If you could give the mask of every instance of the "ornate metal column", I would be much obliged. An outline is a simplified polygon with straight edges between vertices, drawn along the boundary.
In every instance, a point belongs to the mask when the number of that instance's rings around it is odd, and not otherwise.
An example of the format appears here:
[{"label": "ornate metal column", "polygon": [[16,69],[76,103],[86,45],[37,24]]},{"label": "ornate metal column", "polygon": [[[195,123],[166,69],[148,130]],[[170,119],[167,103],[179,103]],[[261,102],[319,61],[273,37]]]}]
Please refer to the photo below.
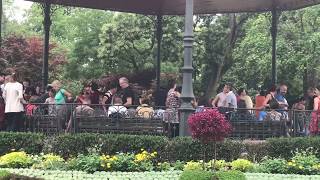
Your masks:
[{"label": "ornate metal column", "polygon": [[277,31],[278,19],[278,15],[276,9],[273,9],[272,12],[272,22],[271,27],[272,45],[272,84],[274,84],[274,86],[277,82],[277,78],[276,55],[276,45]]},{"label": "ornate metal column", "polygon": [[156,30],[157,46],[157,57],[156,74],[156,79],[157,91],[159,94],[160,90],[160,80],[161,64],[161,44],[163,31],[162,28],[162,15],[157,15],[157,26]]},{"label": "ornate metal column", "polygon": [[181,107],[179,110],[180,115],[179,136],[186,136],[190,135],[187,121],[190,114],[194,112],[194,109],[191,104],[191,100],[194,98],[193,89],[192,75],[193,71],[192,60],[192,48],[194,39],[193,36],[193,0],[186,0],[185,22],[184,45],[184,65],[182,69],[183,76],[182,93],[181,98],[182,102]]},{"label": "ornate metal column", "polygon": [[46,87],[48,83],[48,68],[49,50],[49,39],[51,22],[50,15],[51,7],[50,0],[46,0],[43,5],[44,19],[43,26],[44,24],[44,44],[43,55],[43,59],[42,78],[42,91],[45,92]]}]

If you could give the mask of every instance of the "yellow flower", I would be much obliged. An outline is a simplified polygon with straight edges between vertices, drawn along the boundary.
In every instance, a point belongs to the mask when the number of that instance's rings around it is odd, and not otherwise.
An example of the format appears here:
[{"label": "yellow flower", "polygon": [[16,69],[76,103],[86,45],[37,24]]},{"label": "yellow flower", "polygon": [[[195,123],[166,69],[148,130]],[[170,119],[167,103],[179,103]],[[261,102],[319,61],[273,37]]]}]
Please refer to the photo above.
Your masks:
[{"label": "yellow flower", "polygon": [[299,169],[303,169],[303,167],[301,166],[299,166]]},{"label": "yellow flower", "polygon": [[109,163],[107,163],[107,168],[111,168],[111,164]]},{"label": "yellow flower", "polygon": [[291,166],[294,164],[292,162],[288,162],[288,165]]}]

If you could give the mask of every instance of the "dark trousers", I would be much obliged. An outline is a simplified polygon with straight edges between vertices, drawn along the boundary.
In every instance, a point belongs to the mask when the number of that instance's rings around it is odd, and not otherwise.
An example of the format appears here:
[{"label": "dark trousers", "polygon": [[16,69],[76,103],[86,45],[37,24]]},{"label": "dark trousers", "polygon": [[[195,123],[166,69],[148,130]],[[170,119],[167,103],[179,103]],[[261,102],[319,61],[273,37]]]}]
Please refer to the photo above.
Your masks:
[{"label": "dark trousers", "polygon": [[17,131],[21,131],[23,128],[24,121],[23,118],[23,112],[9,112],[11,113],[6,113],[6,118],[7,126],[6,130],[8,131],[12,131],[16,132]]}]

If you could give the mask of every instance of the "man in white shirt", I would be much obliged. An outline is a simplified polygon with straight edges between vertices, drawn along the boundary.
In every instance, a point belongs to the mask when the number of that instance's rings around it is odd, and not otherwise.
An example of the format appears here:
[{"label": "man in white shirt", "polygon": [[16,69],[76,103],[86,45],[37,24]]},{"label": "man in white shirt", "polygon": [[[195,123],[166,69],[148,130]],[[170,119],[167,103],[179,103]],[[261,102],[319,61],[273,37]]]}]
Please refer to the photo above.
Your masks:
[{"label": "man in white shirt", "polygon": [[236,96],[233,91],[231,91],[227,94],[226,99],[226,101],[224,106],[230,108],[237,108],[237,100]]},{"label": "man in white shirt", "polygon": [[212,102],[212,106],[215,107],[229,107],[227,106],[226,105],[226,98],[229,92],[230,92],[231,86],[232,85],[226,84],[225,84],[222,92],[218,94]]},{"label": "man in white shirt", "polygon": [[23,114],[24,108],[22,103],[23,99],[23,85],[20,83],[16,81],[16,79],[15,74],[8,76],[8,82],[5,86],[4,88],[3,97],[5,101],[5,107],[6,119],[8,124],[7,129],[9,131],[20,131],[22,127],[23,123]]}]

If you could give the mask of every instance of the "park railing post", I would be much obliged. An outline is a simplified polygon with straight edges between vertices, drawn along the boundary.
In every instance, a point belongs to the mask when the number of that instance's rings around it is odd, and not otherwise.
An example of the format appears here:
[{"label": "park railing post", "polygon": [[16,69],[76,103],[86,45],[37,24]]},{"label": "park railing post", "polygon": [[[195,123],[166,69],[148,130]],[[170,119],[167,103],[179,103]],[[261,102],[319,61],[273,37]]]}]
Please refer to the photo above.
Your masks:
[{"label": "park railing post", "polygon": [[193,70],[192,61],[192,48],[194,39],[193,36],[193,0],[186,0],[185,21],[184,44],[184,65],[182,69],[183,77],[182,91],[181,98],[182,102],[181,106],[179,110],[180,117],[179,132],[179,136],[186,136],[190,135],[190,134],[187,121],[189,116],[194,112],[194,109],[191,103],[191,102],[194,98],[193,90],[192,77]]}]

